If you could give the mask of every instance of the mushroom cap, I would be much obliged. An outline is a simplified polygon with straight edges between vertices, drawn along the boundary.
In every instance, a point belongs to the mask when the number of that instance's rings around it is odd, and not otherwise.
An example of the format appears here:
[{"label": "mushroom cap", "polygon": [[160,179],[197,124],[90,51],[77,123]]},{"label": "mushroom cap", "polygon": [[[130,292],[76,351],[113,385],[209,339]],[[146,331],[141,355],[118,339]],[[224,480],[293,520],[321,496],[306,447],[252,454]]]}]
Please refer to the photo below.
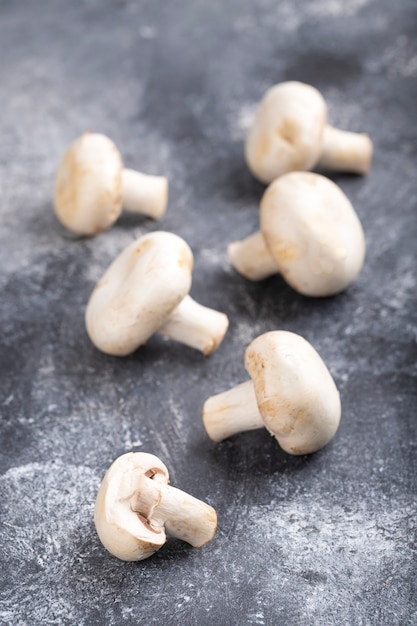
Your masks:
[{"label": "mushroom cap", "polygon": [[308,454],[317,451],[329,442],[337,431],[341,414],[341,407],[339,394],[332,377],[323,361],[312,345],[299,335],[286,331],[272,331],[257,337],[247,348],[245,354],[245,366],[252,380],[260,414],[268,431],[277,439],[280,446],[287,452],[294,455]]},{"label": "mushroom cap", "polygon": [[116,221],[122,209],[121,176],[123,166],[120,154],[113,142],[107,137],[101,134],[86,132],[69,146],[62,159],[55,179],[54,202],[55,212],[59,220],[70,230],[81,235],[94,235],[108,228]]},{"label": "mushroom cap", "polygon": [[104,547],[112,554],[120,559],[128,561],[135,561],[144,559],[155,553],[166,541],[166,535],[163,528],[154,529],[143,516],[132,509],[131,503],[138,489],[141,477],[158,474],[158,479],[168,485],[169,479],[168,470],[158,457],[147,453],[128,453],[119,457],[109,468],[102,482],[98,492],[95,505],[94,516],[97,533]]},{"label": "mushroom cap", "polygon": [[131,243],[112,263],[97,284],[89,299],[86,311],[86,327],[90,338],[97,348],[106,353],[121,356],[129,354],[145,343],[149,337],[161,327],[175,308],[180,303],[190,290],[193,264],[193,256],[191,250],[185,241],[176,234],[160,231],[147,234]]},{"label": "mushroom cap", "polygon": [[256,113],[255,118],[246,138],[245,153],[247,165],[255,177],[267,184],[279,176],[293,170],[308,170],[314,167],[320,156],[322,145],[322,138],[327,119],[327,106],[320,92],[312,86],[300,82],[292,81],[278,84],[269,89],[264,96]]},{"label": "mushroom cap", "polygon": [[355,280],[363,265],[365,254],[365,239],[361,224],[349,200],[340,188],[328,178],[311,172],[292,172],[279,178],[269,186],[262,197],[260,209],[260,220],[261,230],[267,246],[285,280],[296,290],[304,295],[320,297],[332,295],[344,290]]}]

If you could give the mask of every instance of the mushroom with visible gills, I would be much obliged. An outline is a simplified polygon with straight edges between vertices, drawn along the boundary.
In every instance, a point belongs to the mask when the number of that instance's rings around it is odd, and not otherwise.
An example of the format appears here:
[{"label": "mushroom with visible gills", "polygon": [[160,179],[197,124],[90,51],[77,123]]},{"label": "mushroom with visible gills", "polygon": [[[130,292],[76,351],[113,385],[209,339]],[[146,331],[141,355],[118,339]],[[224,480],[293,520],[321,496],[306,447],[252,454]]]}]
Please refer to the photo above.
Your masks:
[{"label": "mushroom with visible gills", "polygon": [[122,207],[128,211],[145,215],[154,219],[161,219],[165,214],[168,197],[168,182],[166,177],[148,175],[129,169],[124,169],[120,153],[113,142],[103,134],[86,132],[69,146],[60,163],[55,180],[54,201],[55,212],[60,222],[70,230],[80,235],[94,235],[111,227],[121,213]]},{"label": "mushroom with visible gills", "polygon": [[205,403],[203,409],[203,422],[208,435],[214,442],[219,442],[239,432],[265,427],[277,440],[282,449],[292,455],[303,455],[312,453],[322,448],[332,439],[338,429],[341,413],[340,397],[332,377],[323,361],[311,344],[299,335],[285,331],[272,331],[257,337],[246,349],[244,363],[252,380],[241,384],[230,390],[211,397]]},{"label": "mushroom with visible gills", "polygon": [[245,146],[245,156],[248,167],[255,177],[267,184],[283,174],[297,170],[309,170],[317,166],[321,168],[361,174],[367,173],[371,164],[373,148],[369,135],[339,130],[327,124],[327,106],[320,92],[312,86],[296,81],[291,81],[278,84],[269,89],[263,97],[247,136]]},{"label": "mushroom with visible gills", "polygon": [[117,558],[127,561],[139,561],[151,556],[165,544],[168,535],[184,540],[194,547],[200,547],[211,541],[216,531],[217,523],[217,513],[211,506],[184,492],[169,485],[169,476],[167,468],[158,457],[147,453],[138,452],[124,454],[115,461],[108,470],[99,489],[95,505],[94,516],[97,533],[104,547]]},{"label": "mushroom with visible gills", "polygon": [[362,268],[365,256],[365,240],[361,223],[350,202],[341,189],[328,178],[312,172],[292,172],[278,178],[266,190],[262,198],[260,208],[260,230],[242,241],[233,242],[228,247],[228,256],[235,269],[245,277],[256,282],[279,272],[289,285],[303,295],[315,297],[331,296],[346,289],[356,278]]},{"label": "mushroom with visible gills", "polygon": [[157,230],[133,241],[112,263],[99,281],[90,297],[86,310],[86,327],[90,338],[98,349],[108,354],[122,356],[132,353],[147,341],[150,336],[156,332],[195,348],[207,355],[213,352],[220,344],[228,327],[228,319],[225,314],[199,304],[188,295],[191,285],[191,276],[193,265],[193,255],[187,243],[177,235]]}]

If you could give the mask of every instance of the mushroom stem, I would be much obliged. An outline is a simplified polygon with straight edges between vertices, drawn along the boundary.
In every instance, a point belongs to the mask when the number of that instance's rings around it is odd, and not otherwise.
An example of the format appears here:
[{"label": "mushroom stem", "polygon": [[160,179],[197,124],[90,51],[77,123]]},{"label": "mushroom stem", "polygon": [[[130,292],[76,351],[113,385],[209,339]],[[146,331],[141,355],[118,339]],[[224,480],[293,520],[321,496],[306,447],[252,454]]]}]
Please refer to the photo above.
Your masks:
[{"label": "mushroom stem", "polygon": [[373,149],[372,143],[368,135],[340,130],[328,125],[324,128],[322,147],[322,151],[317,166],[326,169],[345,171],[360,174],[364,174],[368,172],[371,164]]},{"label": "mushroom stem", "polygon": [[155,219],[159,219],[163,217],[166,211],[168,196],[168,181],[166,177],[148,175],[129,169],[123,169],[122,174],[122,200],[123,208],[129,212],[140,213]]},{"label": "mushroom stem", "polygon": [[159,333],[169,337],[186,345],[200,350],[205,355],[211,354],[218,346],[221,342],[225,334],[228,327],[228,319],[226,315],[215,310],[199,304],[187,295],[173,311],[166,322],[158,329]]},{"label": "mushroom stem", "polygon": [[209,437],[215,442],[219,442],[237,433],[265,427],[258,408],[253,382],[247,381],[227,391],[208,398],[203,407],[203,423]]},{"label": "mushroom stem", "polygon": [[228,255],[232,264],[238,272],[248,279],[255,281],[262,280],[279,272],[278,265],[269,251],[261,231],[259,231],[241,241],[232,242],[228,247]]},{"label": "mushroom stem", "polygon": [[201,547],[212,539],[217,527],[217,516],[215,511],[212,507],[179,489],[168,485],[152,477],[142,475],[139,485],[131,504],[132,510],[145,517],[153,531],[158,532],[165,527],[166,531],[172,536],[185,541],[195,547]]}]

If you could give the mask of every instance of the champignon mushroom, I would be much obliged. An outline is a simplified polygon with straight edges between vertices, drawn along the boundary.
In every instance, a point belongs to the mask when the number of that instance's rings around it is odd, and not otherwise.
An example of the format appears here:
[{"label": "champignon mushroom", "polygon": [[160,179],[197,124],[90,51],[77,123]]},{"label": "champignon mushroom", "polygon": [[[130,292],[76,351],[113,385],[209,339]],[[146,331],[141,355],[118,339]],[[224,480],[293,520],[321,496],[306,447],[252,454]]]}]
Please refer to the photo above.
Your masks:
[{"label": "champignon mushroom", "polygon": [[260,280],[279,272],[290,286],[304,295],[319,297],[329,296],[344,290],[355,280],[363,265],[365,254],[365,240],[361,224],[349,200],[340,188],[328,178],[312,172],[291,172],[275,180],[266,190],[262,198],[260,208],[260,230],[242,241],[230,243],[227,254],[236,270],[250,280]]},{"label": "champignon mushroom", "polygon": [[195,547],[201,547],[213,538],[217,525],[217,513],[212,507],[184,492],[168,485],[169,477],[168,470],[158,457],[151,454],[138,452],[121,455],[109,468],[100,486],[96,500],[94,515],[97,533],[104,547],[112,554],[122,560],[135,561],[146,559],[160,549],[167,539],[166,534],[183,540]]},{"label": "champignon mushroom", "polygon": [[230,390],[211,397],[204,403],[203,420],[206,431],[212,440],[218,442],[239,432],[265,427],[277,439],[280,446],[287,452],[294,455],[310,454],[320,449],[330,441],[336,432],[340,421],[341,409],[339,394],[327,367],[311,344],[299,335],[285,331],[272,331],[257,337],[246,349],[244,363],[252,380],[239,385]]},{"label": "champignon mushroom", "polygon": [[124,169],[120,154],[113,142],[103,134],[86,132],[69,146],[60,163],[55,180],[54,201],[55,213],[62,224],[75,233],[82,235],[94,235],[110,227],[120,215],[122,207],[128,211],[142,214],[158,220],[165,214],[168,196],[168,180],[164,177],[147,175],[128,169]]},{"label": "champignon mushroom", "polygon": [[309,170],[316,166],[328,169],[363,174],[367,173],[370,167],[373,149],[371,140],[367,135],[339,130],[327,124],[327,106],[320,92],[312,86],[300,82],[292,81],[278,84],[268,90],[261,102],[247,136],[245,146],[245,154],[247,165],[256,178],[267,184],[282,174],[296,170]]},{"label": "champignon mushroom", "polygon": [[145,343],[152,334],[157,332],[195,348],[207,355],[213,352],[220,344],[228,327],[227,315],[196,303],[188,294],[191,286],[191,276],[193,265],[193,255],[187,243],[181,237],[167,232],[157,231],[148,234],[131,243],[112,263],[97,284],[89,300],[86,311],[86,327],[90,338],[97,348],[108,354],[122,356],[129,354]]}]

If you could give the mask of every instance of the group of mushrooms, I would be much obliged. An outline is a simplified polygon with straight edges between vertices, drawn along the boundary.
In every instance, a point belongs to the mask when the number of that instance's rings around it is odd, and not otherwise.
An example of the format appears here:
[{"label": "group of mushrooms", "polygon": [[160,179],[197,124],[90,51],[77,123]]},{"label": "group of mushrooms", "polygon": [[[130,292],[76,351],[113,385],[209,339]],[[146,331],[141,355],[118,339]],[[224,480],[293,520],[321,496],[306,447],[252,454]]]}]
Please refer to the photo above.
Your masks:
[{"label": "group of mushrooms", "polygon": [[[230,243],[227,254],[236,271],[254,282],[279,272],[290,286],[303,295],[317,297],[331,296],[345,289],[354,281],[364,263],[365,241],[361,224],[348,198],[336,184],[324,176],[307,171],[315,166],[362,174],[369,170],[373,147],[368,135],[337,130],[327,124],[327,108],[323,97],[314,87],[298,82],[284,82],[269,89],[262,100],[246,139],[245,158],[251,173],[268,186],[260,203],[260,230],[243,241]],[[174,234],[157,230],[132,242],[110,265],[91,294],[85,314],[87,333],[97,349],[111,355],[124,356],[138,349],[156,332],[197,349],[207,356],[219,346],[229,326],[227,315],[196,303],[189,295],[194,258],[186,241]],[[272,331],[255,338],[246,349],[244,363],[251,380],[208,399],[203,406],[203,423],[209,437],[216,443],[239,432],[265,426],[286,452],[296,455],[312,454],[328,443],[338,428],[341,412],[340,397],[330,372],[315,349],[303,337],[288,331]],[[123,560],[141,560],[155,553],[166,541],[166,532],[198,548],[212,539],[218,522],[214,508],[170,485],[167,467],[155,456],[143,452],[123,454],[110,466],[100,487],[95,504],[95,525],[102,544],[114,555]],[[54,200],[56,216],[68,229],[80,235],[94,235],[112,226],[124,208],[159,220],[165,214],[168,198],[168,182],[165,177],[151,176],[123,168],[122,158],[113,142],[102,134],[86,133],[72,143],[62,159],[56,178]]]}]

